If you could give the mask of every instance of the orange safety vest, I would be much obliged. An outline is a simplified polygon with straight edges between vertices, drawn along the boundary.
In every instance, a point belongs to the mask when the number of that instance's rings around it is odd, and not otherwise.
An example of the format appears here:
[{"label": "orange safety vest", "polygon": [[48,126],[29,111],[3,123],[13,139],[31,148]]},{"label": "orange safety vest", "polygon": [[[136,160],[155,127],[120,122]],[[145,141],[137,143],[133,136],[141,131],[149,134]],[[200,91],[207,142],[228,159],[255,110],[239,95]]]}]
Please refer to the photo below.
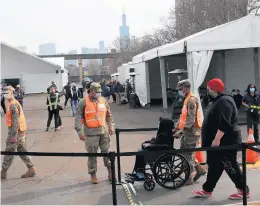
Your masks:
[{"label": "orange safety vest", "polygon": [[20,112],[19,115],[19,130],[21,131],[25,131],[27,129],[25,116],[24,115],[23,110],[20,104],[17,100],[13,100],[9,103],[8,103],[7,107],[6,116],[6,122],[8,127],[11,127],[12,125],[12,118],[10,110],[10,106],[13,104],[17,104],[19,107]]},{"label": "orange safety vest", "polygon": [[105,105],[106,101],[101,97],[98,98],[98,102],[92,102],[88,96],[86,96],[85,100],[86,104],[85,109],[85,118],[86,124],[88,128],[93,128],[102,127],[106,125],[106,117],[107,109]]},{"label": "orange safety vest", "polygon": [[[186,125],[187,117],[188,109],[188,105],[187,105],[189,100],[191,97],[195,97],[191,92],[185,99],[184,104],[182,110],[182,112],[180,116],[178,128],[180,129],[184,129],[185,123]],[[195,125],[196,128],[201,128],[202,126],[201,111],[199,107],[199,105],[197,105],[197,111]]]}]

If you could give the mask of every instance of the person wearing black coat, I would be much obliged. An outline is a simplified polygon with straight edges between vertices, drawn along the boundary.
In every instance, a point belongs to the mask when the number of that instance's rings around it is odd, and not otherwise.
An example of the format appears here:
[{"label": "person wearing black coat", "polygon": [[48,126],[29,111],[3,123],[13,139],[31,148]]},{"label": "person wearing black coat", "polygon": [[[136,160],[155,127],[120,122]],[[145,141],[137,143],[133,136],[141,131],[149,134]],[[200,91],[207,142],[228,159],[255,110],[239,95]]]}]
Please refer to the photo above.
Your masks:
[{"label": "person wearing black coat", "polygon": [[242,103],[245,108],[247,125],[247,129],[249,132],[249,129],[253,129],[254,133],[255,142],[259,142],[259,127],[258,129],[260,110],[260,98],[257,94],[257,90],[255,85],[253,84],[249,84],[247,88],[246,94],[243,98],[243,102]]},{"label": "person wearing black coat", "polygon": [[[174,128],[174,122],[170,119],[162,118],[160,117],[159,121],[160,121],[158,130],[156,138],[153,138],[149,141],[145,141],[142,145],[142,149],[139,150],[139,152],[146,151],[156,151],[163,150],[171,148],[173,148],[173,143],[174,139],[173,138],[172,131]],[[145,157],[143,156],[136,156],[135,166],[134,167],[133,172],[132,174],[128,173],[125,174],[128,178],[136,180],[141,180],[144,178],[145,166]],[[150,156],[153,153],[149,153]]]},{"label": "person wearing black coat", "polygon": [[61,111],[61,106],[59,105],[60,99],[60,97],[64,95],[65,94],[60,94],[57,92],[55,87],[52,87],[49,92],[46,103],[48,111],[48,115],[47,126],[46,131],[49,131],[49,128],[53,117],[54,115],[55,131],[59,130],[62,126],[62,123],[61,118],[59,112],[60,109]]},{"label": "person wearing black coat", "polygon": [[[214,79],[208,82],[208,95],[212,98],[212,103],[207,109],[205,113],[204,121],[202,127],[202,131],[201,135],[202,141],[202,147],[210,147],[227,146],[239,144],[242,142],[241,131],[238,125],[238,113],[237,108],[231,93],[224,91],[224,83],[219,79]],[[210,197],[214,189],[224,170],[225,170],[228,175],[237,188],[237,193],[230,195],[229,199],[243,199],[243,191],[242,174],[241,170],[237,161],[237,149],[227,149],[229,150],[207,151],[207,157],[208,171],[207,178],[206,182],[202,186],[203,189],[198,191],[193,191],[193,194],[200,197]],[[250,195],[249,189],[247,186],[247,197],[251,196]]]}]

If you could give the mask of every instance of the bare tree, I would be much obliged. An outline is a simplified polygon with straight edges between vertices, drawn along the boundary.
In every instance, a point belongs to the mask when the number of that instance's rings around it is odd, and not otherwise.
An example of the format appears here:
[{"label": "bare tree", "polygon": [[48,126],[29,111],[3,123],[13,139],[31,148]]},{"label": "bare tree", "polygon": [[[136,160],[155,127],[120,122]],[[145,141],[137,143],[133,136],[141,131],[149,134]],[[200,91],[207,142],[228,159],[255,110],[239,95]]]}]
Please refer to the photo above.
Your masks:
[{"label": "bare tree", "polygon": [[203,30],[209,28],[229,22],[237,19],[247,15],[250,13],[252,14],[259,15],[260,9],[260,0],[199,0],[181,0],[183,1],[178,1],[178,3],[175,8],[176,9],[171,9],[169,17],[168,16],[165,26],[174,25],[174,21],[177,29],[177,39],[183,38],[192,34]]},{"label": "bare tree", "polygon": [[247,12],[255,15],[260,16],[260,0],[249,0],[248,3]]},{"label": "bare tree", "polygon": [[88,70],[88,74],[91,75],[99,75],[101,71],[100,65],[98,61],[99,60],[88,60],[88,64],[87,66]]}]

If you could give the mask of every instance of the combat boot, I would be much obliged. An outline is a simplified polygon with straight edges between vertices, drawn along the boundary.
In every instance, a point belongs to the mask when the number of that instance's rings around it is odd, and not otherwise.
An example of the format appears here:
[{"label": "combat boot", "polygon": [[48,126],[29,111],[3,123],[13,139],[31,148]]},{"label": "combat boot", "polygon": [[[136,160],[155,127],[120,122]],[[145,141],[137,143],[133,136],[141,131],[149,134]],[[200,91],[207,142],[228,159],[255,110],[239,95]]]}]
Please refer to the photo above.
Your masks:
[{"label": "combat boot", "polygon": [[186,185],[193,185],[194,183],[193,177],[191,176],[190,176],[185,184]]},{"label": "combat boot", "polygon": [[21,174],[21,178],[35,177],[34,176],[36,175],[36,171],[34,167],[29,167],[31,168],[28,168],[27,172],[22,175]]},{"label": "combat boot", "polygon": [[98,180],[96,176],[96,173],[92,172],[94,173],[91,173],[91,183],[94,184],[98,184]]},{"label": "combat boot", "polygon": [[1,174],[1,179],[6,179],[7,177],[7,170],[6,169],[2,169]]},{"label": "combat boot", "polygon": [[206,170],[207,169],[204,169],[201,165],[197,165],[195,166],[196,172],[196,174],[193,179],[195,181],[197,181],[199,178],[207,173]]}]

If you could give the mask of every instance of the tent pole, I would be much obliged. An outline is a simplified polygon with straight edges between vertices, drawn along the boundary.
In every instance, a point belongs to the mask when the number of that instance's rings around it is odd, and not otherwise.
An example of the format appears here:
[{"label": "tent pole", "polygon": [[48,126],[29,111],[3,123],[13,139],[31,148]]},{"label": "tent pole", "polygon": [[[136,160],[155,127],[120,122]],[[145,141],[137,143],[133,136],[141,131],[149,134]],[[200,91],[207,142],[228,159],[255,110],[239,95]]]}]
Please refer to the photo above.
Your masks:
[{"label": "tent pole", "polygon": [[257,88],[260,88],[260,70],[259,72],[260,64],[259,54],[259,50],[258,48],[254,48],[254,61],[255,77],[255,84]]},{"label": "tent pole", "polygon": [[159,59],[160,64],[160,68],[161,82],[162,95],[163,105],[164,112],[166,112],[167,108],[168,108],[167,99],[166,87],[165,68],[164,59],[165,58],[161,57]]},{"label": "tent pole", "polygon": [[225,51],[222,51],[221,53],[221,57],[222,71],[222,80],[224,83],[225,85],[226,83],[226,57],[225,53],[226,55]]}]

